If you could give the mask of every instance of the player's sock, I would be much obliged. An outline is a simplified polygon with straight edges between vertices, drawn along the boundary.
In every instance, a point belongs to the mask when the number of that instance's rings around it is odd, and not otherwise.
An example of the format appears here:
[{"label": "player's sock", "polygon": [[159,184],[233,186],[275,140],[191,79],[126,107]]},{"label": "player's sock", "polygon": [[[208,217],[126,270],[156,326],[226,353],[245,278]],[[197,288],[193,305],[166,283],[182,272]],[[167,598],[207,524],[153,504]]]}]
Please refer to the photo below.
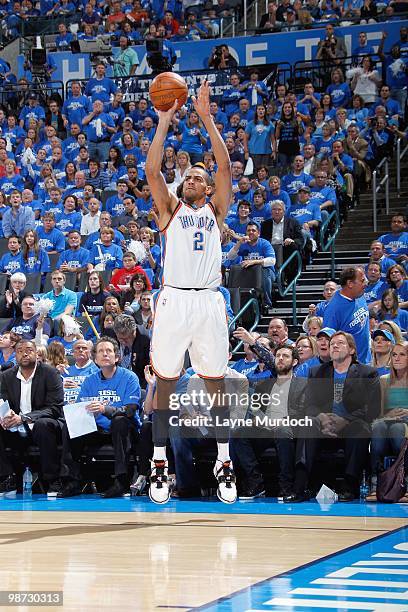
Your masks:
[{"label": "player's sock", "polygon": [[166,450],[166,446],[154,446],[153,459],[153,461],[167,461]]},{"label": "player's sock", "polygon": [[[210,411],[211,416],[214,426],[216,440],[217,442],[219,458],[229,459],[229,447],[228,443],[230,430],[229,421],[229,407],[213,407]],[[219,449],[222,445],[223,450]]]},{"label": "player's sock", "polygon": [[217,455],[217,461],[220,461],[222,464],[226,461],[230,461],[229,446],[229,442],[219,442],[217,441],[218,454]]},{"label": "player's sock", "polygon": [[165,447],[168,441],[169,433],[169,419],[173,412],[169,409],[157,409],[153,411],[152,420],[152,431],[153,443],[155,447]]}]

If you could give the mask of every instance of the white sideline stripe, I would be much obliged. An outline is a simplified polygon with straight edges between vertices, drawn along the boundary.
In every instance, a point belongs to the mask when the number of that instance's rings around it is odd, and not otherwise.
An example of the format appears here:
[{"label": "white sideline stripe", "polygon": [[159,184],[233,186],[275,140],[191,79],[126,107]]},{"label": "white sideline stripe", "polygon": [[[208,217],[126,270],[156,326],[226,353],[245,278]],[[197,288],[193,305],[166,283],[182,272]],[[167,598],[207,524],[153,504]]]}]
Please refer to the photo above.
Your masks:
[{"label": "white sideline stripe", "polygon": [[374,558],[391,558],[404,559],[408,559],[408,555],[406,552],[405,554],[401,553],[377,553],[371,556]]},{"label": "white sideline stripe", "polygon": [[[296,598],[274,598],[264,603],[263,605],[276,606],[301,607],[305,607],[309,609],[322,608],[340,610],[368,610],[371,612],[407,612],[407,604],[386,604],[383,602],[373,603],[375,602],[355,602],[344,600],[337,600],[333,601],[327,600],[300,599]],[[265,610],[261,611],[261,610],[252,609],[245,612],[265,612]]]},{"label": "white sideline stripe", "polygon": [[408,575],[408,570],[404,569],[391,569],[387,570],[383,568],[358,567],[352,566],[354,567],[346,567],[336,571],[328,575],[330,577],[340,577],[338,578],[346,577],[346,578],[354,575],[363,573],[372,574],[385,574],[396,575],[394,574],[403,575]]},{"label": "white sideline stripe", "polygon": [[400,561],[402,560],[384,561],[369,561],[363,560],[365,561],[359,561],[353,564],[353,566],[357,566],[361,565],[370,566],[408,566],[408,560]]},{"label": "white sideline stripe", "polygon": [[366,580],[349,579],[337,578],[320,578],[311,582],[311,584],[337,585],[352,586],[360,586],[367,587],[371,586],[375,587],[394,588],[408,588],[408,582],[401,582]]},{"label": "white sideline stripe", "polygon": [[296,588],[289,593],[299,595],[318,595],[338,597],[355,597],[365,599],[373,598],[374,599],[394,599],[402,601],[407,601],[408,591],[397,593],[390,593],[382,591],[335,589],[300,588]]}]

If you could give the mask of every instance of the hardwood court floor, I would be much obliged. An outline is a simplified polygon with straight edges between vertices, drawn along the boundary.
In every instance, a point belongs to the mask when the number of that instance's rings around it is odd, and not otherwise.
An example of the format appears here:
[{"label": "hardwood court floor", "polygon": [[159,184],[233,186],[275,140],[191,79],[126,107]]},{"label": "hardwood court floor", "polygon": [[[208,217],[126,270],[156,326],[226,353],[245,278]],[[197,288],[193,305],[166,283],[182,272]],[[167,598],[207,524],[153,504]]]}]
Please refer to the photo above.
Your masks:
[{"label": "hardwood court floor", "polygon": [[[144,612],[158,611],[181,612],[224,596],[262,580],[402,526],[408,522],[403,518],[386,518],[236,514],[217,514],[146,512],[77,512],[10,511],[0,512],[1,590],[62,590],[64,594],[64,610],[77,612],[98,610]],[[22,607],[18,610],[46,612],[47,608]]]}]

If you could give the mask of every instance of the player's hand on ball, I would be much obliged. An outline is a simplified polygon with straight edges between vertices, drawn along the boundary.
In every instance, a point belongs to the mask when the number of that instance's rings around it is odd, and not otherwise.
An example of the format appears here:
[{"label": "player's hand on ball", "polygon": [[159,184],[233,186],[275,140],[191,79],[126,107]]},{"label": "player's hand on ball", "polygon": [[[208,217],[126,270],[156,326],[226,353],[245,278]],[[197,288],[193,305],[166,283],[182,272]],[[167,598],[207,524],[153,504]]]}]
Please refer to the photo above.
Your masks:
[{"label": "player's hand on ball", "polygon": [[170,125],[174,117],[174,116],[178,109],[178,101],[176,98],[173,105],[170,109],[166,111],[162,111],[155,108],[156,109],[154,109],[157,114],[159,118],[159,123],[164,121],[168,123]]}]

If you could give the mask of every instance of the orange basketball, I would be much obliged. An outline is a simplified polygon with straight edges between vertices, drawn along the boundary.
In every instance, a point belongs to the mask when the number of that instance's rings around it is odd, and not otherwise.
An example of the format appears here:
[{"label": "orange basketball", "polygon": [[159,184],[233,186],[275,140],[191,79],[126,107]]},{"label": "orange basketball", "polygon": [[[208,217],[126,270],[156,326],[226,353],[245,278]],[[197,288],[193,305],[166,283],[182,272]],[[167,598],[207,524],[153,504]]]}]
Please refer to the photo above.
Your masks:
[{"label": "orange basketball", "polygon": [[152,82],[149,89],[149,96],[153,105],[157,110],[166,111],[172,107],[176,99],[178,100],[178,109],[186,103],[188,95],[188,90],[186,82],[180,75],[169,72],[165,72],[156,76]]}]

